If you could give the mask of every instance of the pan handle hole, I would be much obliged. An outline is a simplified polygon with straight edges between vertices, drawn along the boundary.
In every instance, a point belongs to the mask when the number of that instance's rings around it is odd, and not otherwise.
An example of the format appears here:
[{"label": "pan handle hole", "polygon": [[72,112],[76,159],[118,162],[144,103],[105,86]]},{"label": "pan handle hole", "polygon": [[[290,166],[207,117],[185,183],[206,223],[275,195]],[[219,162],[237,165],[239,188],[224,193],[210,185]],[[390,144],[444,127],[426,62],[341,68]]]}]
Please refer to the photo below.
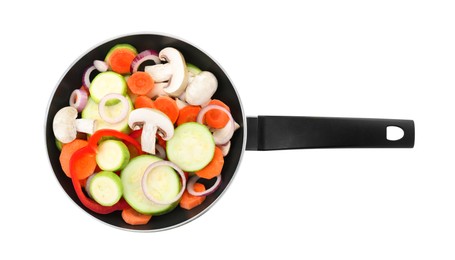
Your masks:
[{"label": "pan handle hole", "polygon": [[404,134],[404,133],[403,129],[397,126],[387,126],[386,131],[386,136],[387,140],[392,141],[397,141],[403,138]]}]

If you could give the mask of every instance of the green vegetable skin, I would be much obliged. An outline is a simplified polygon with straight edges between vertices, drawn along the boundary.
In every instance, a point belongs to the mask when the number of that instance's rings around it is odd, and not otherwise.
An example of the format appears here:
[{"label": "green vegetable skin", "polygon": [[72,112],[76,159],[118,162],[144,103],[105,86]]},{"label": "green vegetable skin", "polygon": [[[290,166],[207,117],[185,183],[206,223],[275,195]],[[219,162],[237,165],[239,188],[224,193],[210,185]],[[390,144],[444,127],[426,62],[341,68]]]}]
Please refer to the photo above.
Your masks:
[{"label": "green vegetable skin", "polygon": [[[161,158],[149,154],[145,155],[141,155],[132,159],[122,171],[120,176],[123,187],[123,195],[128,204],[137,211],[144,214],[161,215],[166,213],[174,209],[178,205],[179,201],[176,202],[169,205],[162,205],[156,204],[149,200],[143,193],[141,181],[147,167],[154,162],[161,161]],[[158,171],[148,176],[153,178],[149,180],[147,187],[149,187],[148,192],[153,193],[154,197],[160,197],[164,200],[169,200],[176,197],[180,191],[181,187],[180,175],[174,171],[171,167],[165,166],[155,168],[153,171]]]},{"label": "green vegetable skin", "polygon": [[110,57],[114,50],[121,48],[125,48],[130,50],[132,51],[136,54],[138,53],[136,48],[133,46],[129,44],[118,44],[116,45],[110,49],[105,58],[105,62],[108,62]]},{"label": "green vegetable skin", "polygon": [[122,184],[118,175],[113,172],[109,171],[103,171],[96,173],[90,177],[87,183],[89,195],[97,202],[101,205],[106,206],[111,206],[117,203],[121,199],[122,195]]},{"label": "green vegetable skin", "polygon": [[[169,212],[179,205],[179,201],[166,205],[157,204],[149,200],[144,194],[142,183],[142,178],[147,167],[154,162],[163,160],[150,154],[143,154],[131,159],[128,148],[122,141],[114,140],[108,138],[98,144],[96,157],[97,163],[102,171],[91,176],[87,183],[87,192],[93,200],[106,208],[88,203],[84,197],[80,198],[83,203],[94,211],[104,214],[111,212],[109,207],[115,204],[115,210],[123,209],[121,203],[127,204],[137,211],[144,214],[161,215]],[[190,121],[175,128],[173,137],[167,141],[166,150],[168,160],[175,163],[183,170],[187,172],[195,172],[205,167],[212,159],[215,152],[215,144],[212,134],[205,125]],[[128,124],[128,117],[116,124],[108,123],[100,118],[98,104],[105,95],[111,93],[118,93],[125,96],[130,106],[129,114],[134,108],[131,99],[127,93],[127,86],[126,82],[129,75],[121,75],[112,71],[100,72],[92,81],[89,89],[90,95],[86,106],[81,113],[81,118],[96,119],[95,131],[102,129],[111,129],[126,133],[132,132]],[[145,192],[152,194],[154,198],[165,201],[175,198],[182,188],[179,174],[171,167],[161,166],[154,169],[148,177]],[[107,116],[114,117],[120,114],[123,108],[123,104],[117,100],[107,101],[105,108]],[[126,48],[137,54],[136,48],[128,44],[119,44],[112,47],[105,57],[107,63],[113,51],[119,48]],[[188,72],[196,76],[202,71],[192,64],[187,64]],[[121,171],[119,177],[114,171]],[[123,196],[124,200],[120,200]]]},{"label": "green vegetable skin", "polygon": [[99,144],[96,156],[96,161],[98,165],[102,170],[109,171],[115,171],[123,169],[128,163],[130,158],[130,154],[127,146],[122,142],[118,140],[105,140]]},{"label": "green vegetable skin", "polygon": [[187,65],[187,68],[188,72],[192,73],[193,75],[197,75],[202,72],[201,69],[200,69],[194,65],[190,63],[185,64]]},{"label": "green vegetable skin", "polygon": [[213,136],[206,126],[195,122],[189,122],[181,125],[176,128],[173,136],[166,144],[166,150],[168,159],[180,167],[183,171],[194,172],[204,168],[212,160],[215,150],[215,145]]}]

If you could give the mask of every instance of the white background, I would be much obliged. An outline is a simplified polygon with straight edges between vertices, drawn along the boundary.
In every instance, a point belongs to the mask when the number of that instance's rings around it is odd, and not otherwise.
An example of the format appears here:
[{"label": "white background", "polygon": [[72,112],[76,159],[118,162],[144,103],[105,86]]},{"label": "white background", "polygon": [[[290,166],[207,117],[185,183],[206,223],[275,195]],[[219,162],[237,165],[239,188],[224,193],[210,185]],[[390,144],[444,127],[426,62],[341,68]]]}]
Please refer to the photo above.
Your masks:
[{"label": "white background", "polygon": [[[0,231],[2,259],[46,258],[93,259],[291,259],[455,259],[455,182],[454,151],[455,116],[453,87],[455,82],[455,6],[449,1],[281,1],[240,2],[226,1],[150,1],[135,1],[10,1],[1,8],[1,84],[2,150]],[[246,152],[233,183],[219,202],[200,218],[176,229],[155,233],[127,232],[102,224],[75,206],[59,186],[49,165],[44,142],[44,120],[48,101],[58,80],[73,61],[94,45],[116,36],[143,31],[171,34],[190,41],[216,59],[228,73],[240,94],[246,114],[396,118],[413,119],[417,125],[415,149],[384,149],[302,150],[267,152]]]}]

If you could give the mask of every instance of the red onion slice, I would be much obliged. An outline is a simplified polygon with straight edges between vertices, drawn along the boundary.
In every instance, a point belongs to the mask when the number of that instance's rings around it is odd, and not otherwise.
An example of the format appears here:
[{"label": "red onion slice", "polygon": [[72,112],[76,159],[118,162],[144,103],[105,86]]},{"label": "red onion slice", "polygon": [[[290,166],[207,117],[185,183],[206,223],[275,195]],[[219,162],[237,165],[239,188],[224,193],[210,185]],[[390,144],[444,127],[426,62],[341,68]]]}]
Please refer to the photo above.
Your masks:
[{"label": "red onion slice", "polygon": [[97,68],[93,65],[89,67],[84,71],[82,81],[83,85],[88,88],[90,87],[90,77],[91,73]]},{"label": "red onion slice", "polygon": [[[126,118],[130,109],[130,104],[127,99],[123,95],[116,93],[112,93],[105,95],[101,100],[99,104],[99,113],[101,118],[105,121],[109,123],[114,124],[120,122]],[[123,108],[118,116],[114,117],[111,117],[107,115],[106,106],[106,102],[112,99],[117,99],[123,104]]]},{"label": "red onion slice", "polygon": [[199,113],[197,117],[197,122],[203,124],[203,120],[206,113],[211,110],[214,109],[220,110],[227,114],[229,118],[229,121],[224,128],[218,130],[213,133],[214,139],[216,145],[222,145],[227,143],[232,137],[234,133],[235,129],[235,122],[231,114],[228,110],[221,106],[217,105],[208,105],[204,107],[203,107]]},{"label": "red onion slice", "polygon": [[88,97],[87,92],[83,90],[79,89],[75,89],[71,94],[69,101],[69,105],[77,109],[78,112],[81,112],[85,107],[87,103]]},{"label": "red onion slice", "polygon": [[166,154],[165,150],[161,145],[157,144],[155,144],[156,156],[162,159],[165,159],[166,158]]},{"label": "red onion slice", "polygon": [[154,50],[145,50],[136,55],[131,64],[131,68],[130,69],[132,73],[133,73],[137,72],[140,65],[145,61],[149,60],[153,60],[155,63],[156,64],[160,64],[161,62],[161,60],[159,58],[158,53]]},{"label": "red onion slice", "polygon": [[101,72],[105,72],[109,69],[109,65],[104,61],[99,60],[95,60],[93,63],[93,64],[97,70]]},{"label": "red onion slice", "polygon": [[230,141],[225,144],[221,145],[217,145],[218,148],[220,148],[224,157],[228,155],[226,154],[228,154],[230,150],[231,143]]},{"label": "red onion slice", "polygon": [[199,176],[195,175],[189,179],[187,186],[187,189],[188,193],[194,196],[206,196],[211,194],[217,190],[221,183],[221,175],[218,175],[217,174],[215,183],[208,189],[202,192],[196,192],[194,189],[194,185],[200,178]]},{"label": "red onion slice", "polygon": [[[151,164],[147,167],[142,178],[141,185],[143,191],[145,196],[151,201],[156,204],[164,205],[168,205],[173,203],[179,200],[183,194],[186,188],[186,180],[184,172],[175,164],[169,161],[163,161],[165,160],[161,161],[158,161]],[[175,198],[172,199],[168,201],[160,201],[155,198],[150,194],[146,192],[147,178],[154,168],[158,167],[160,166],[167,166],[171,167],[177,171],[181,178],[182,182],[182,187],[180,191]]]}]

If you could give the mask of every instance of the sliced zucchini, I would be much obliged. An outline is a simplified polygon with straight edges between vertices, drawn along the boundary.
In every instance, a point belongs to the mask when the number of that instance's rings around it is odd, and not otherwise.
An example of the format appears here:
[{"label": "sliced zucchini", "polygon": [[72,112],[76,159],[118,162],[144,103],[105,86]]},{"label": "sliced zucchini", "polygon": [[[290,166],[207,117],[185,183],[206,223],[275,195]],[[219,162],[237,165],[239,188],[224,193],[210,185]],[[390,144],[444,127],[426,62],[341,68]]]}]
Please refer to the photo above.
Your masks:
[{"label": "sliced zucchini", "polygon": [[[131,130],[128,125],[128,117],[118,123],[112,124],[105,121],[101,119],[99,112],[98,104],[91,98],[89,98],[86,105],[81,114],[82,118],[95,119],[96,121],[95,131],[101,129],[112,129],[127,133]],[[113,118],[120,114],[123,108],[123,105],[120,101],[118,104],[107,106],[105,108],[106,113],[108,116]],[[130,105],[130,112],[132,111],[133,105],[131,100],[127,95],[126,97]]]},{"label": "sliced zucchini", "polygon": [[[111,71],[106,71],[108,72],[103,72],[98,74],[93,80],[90,85],[89,91],[90,93],[90,97],[98,104],[104,96],[111,93],[117,93],[123,95],[125,95],[127,91],[127,85],[125,80],[123,76],[115,72]],[[106,105],[111,105],[119,102],[118,100],[107,101]]]},{"label": "sliced zucchini", "polygon": [[[137,211],[144,214],[161,215],[166,213],[174,209],[178,205],[179,201],[166,205],[156,204],[149,200],[145,195],[142,188],[142,178],[147,167],[151,164],[162,159],[152,155],[140,155],[140,156],[133,158],[121,172],[120,176],[123,187],[123,195],[128,204]],[[171,167],[165,166],[160,166],[153,170],[154,172],[147,181],[148,183],[146,192],[153,194],[163,200],[170,200],[179,194],[181,187],[180,175]]]},{"label": "sliced zucchini", "polygon": [[115,171],[123,169],[128,163],[130,158],[130,154],[128,148],[122,141],[109,139],[103,141],[99,144],[96,156],[96,161],[101,170],[108,171]]},{"label": "sliced zucchini", "polygon": [[177,165],[183,170],[189,172],[197,171],[203,168],[212,160],[215,150],[215,145],[213,136],[206,126],[195,122],[189,122],[180,125],[175,129],[173,137],[166,142],[166,150],[168,159]]},{"label": "sliced zucchini", "polygon": [[185,64],[187,65],[187,69],[190,74],[194,76],[197,75],[202,72],[201,69],[200,69],[196,66],[190,63]]},{"label": "sliced zucchini", "polygon": [[111,206],[117,203],[121,198],[123,193],[122,184],[119,176],[113,172],[109,171],[101,171],[93,175],[88,179],[86,184],[87,186],[86,190],[88,191],[90,197],[92,198],[101,205],[106,206]]}]

